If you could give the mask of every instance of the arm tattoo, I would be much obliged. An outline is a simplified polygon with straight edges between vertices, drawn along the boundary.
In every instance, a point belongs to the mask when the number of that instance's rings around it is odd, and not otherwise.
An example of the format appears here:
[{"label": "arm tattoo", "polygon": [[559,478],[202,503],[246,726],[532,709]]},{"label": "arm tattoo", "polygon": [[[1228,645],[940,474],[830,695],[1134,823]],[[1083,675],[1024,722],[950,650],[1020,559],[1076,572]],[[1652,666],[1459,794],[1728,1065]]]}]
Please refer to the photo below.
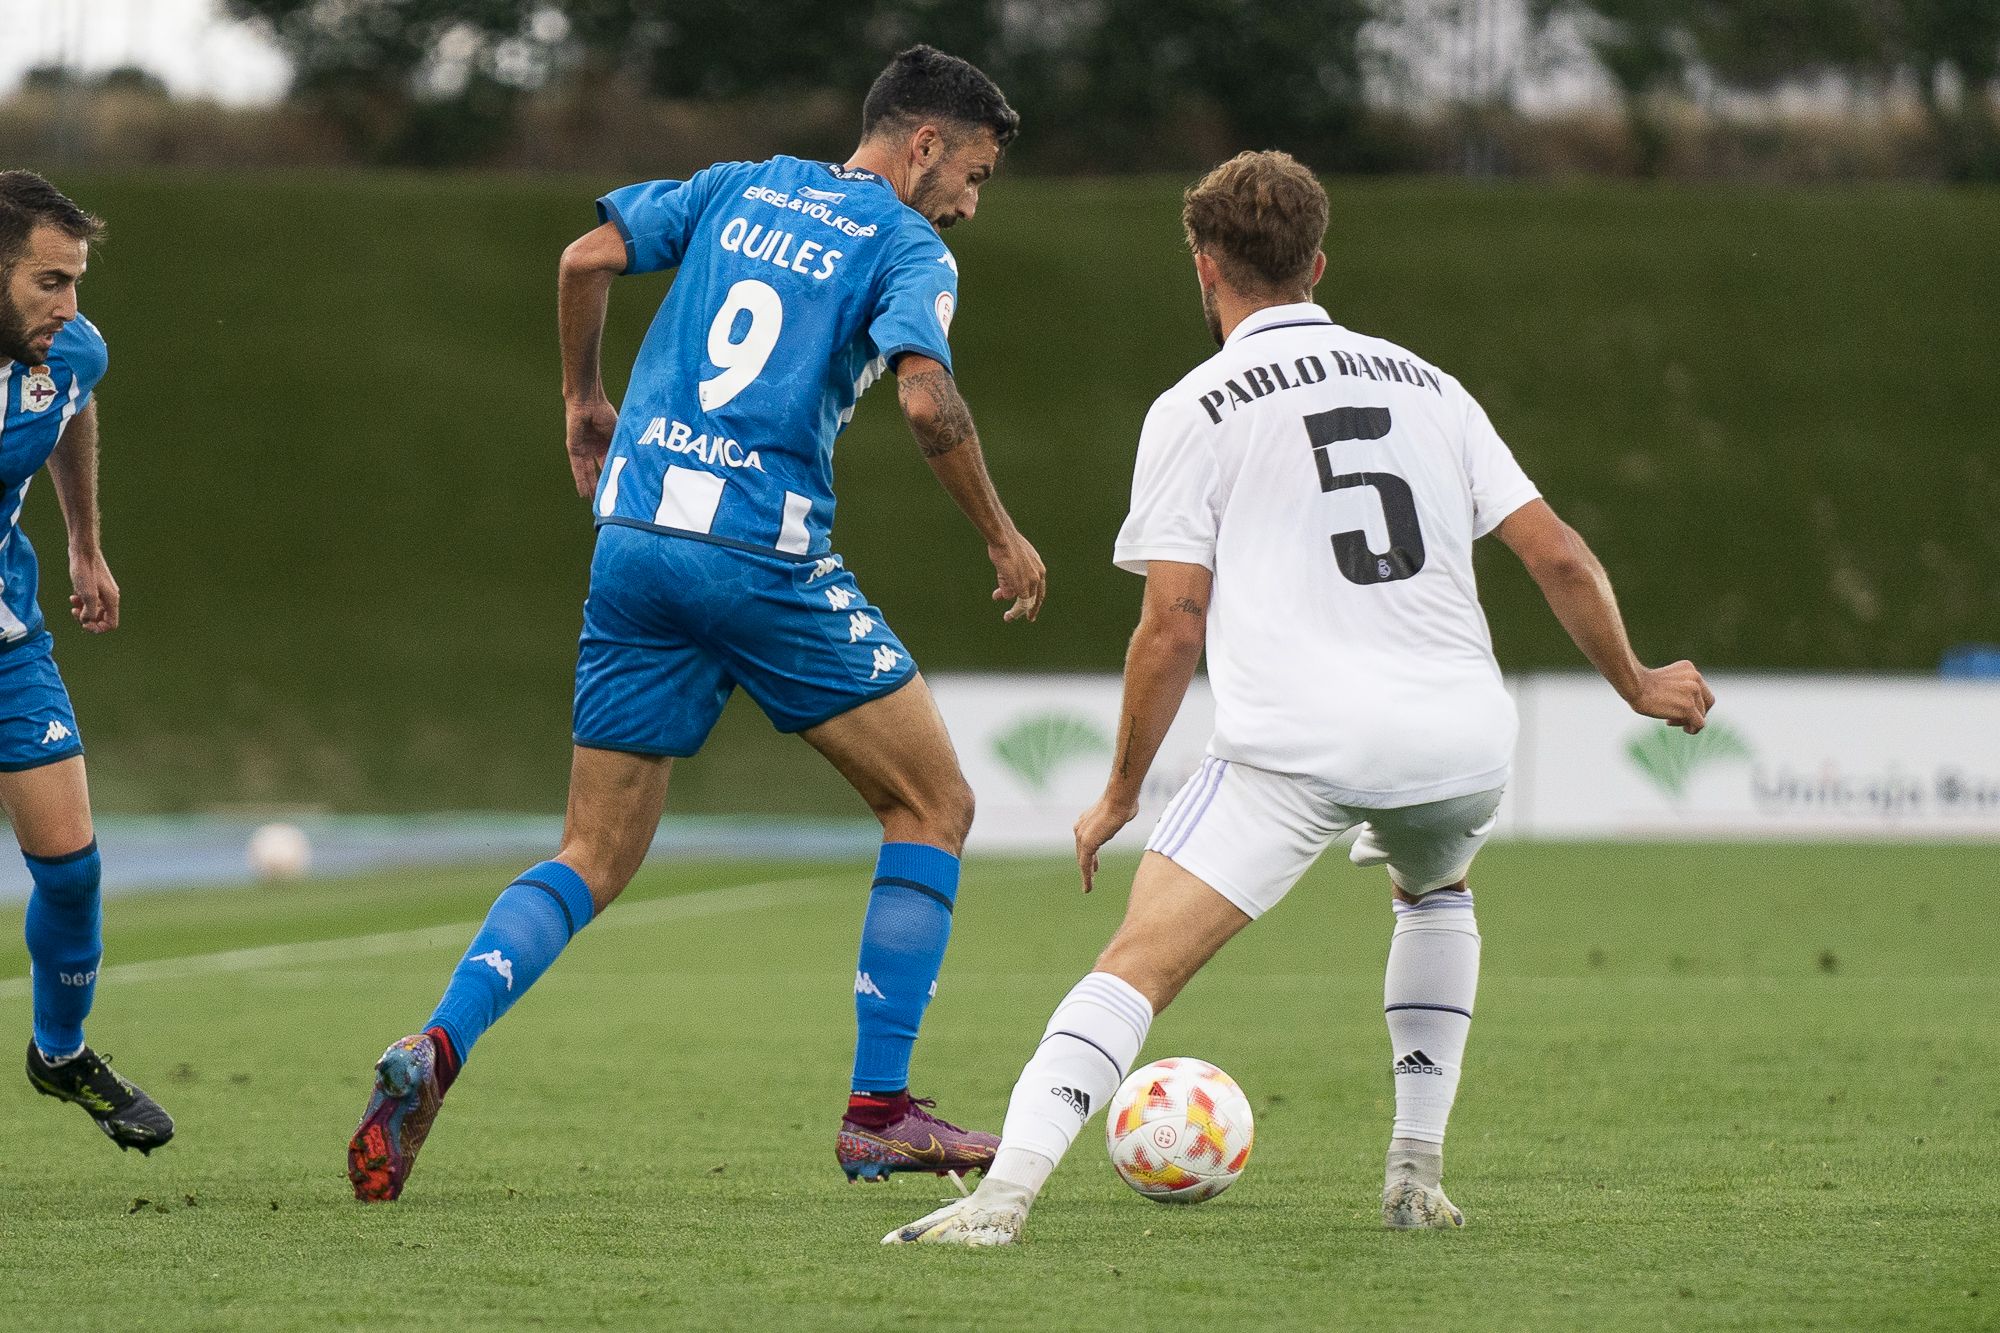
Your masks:
[{"label": "arm tattoo", "polygon": [[928,459],[942,457],[965,443],[976,440],[976,433],[970,413],[949,373],[938,370],[917,372],[899,380],[899,391],[906,405],[906,413],[914,420],[925,420],[928,424],[917,432],[921,452]]},{"label": "arm tattoo", "polygon": [[1205,614],[1205,606],[1191,598],[1182,597],[1173,601],[1171,609],[1191,615],[1198,616]]}]

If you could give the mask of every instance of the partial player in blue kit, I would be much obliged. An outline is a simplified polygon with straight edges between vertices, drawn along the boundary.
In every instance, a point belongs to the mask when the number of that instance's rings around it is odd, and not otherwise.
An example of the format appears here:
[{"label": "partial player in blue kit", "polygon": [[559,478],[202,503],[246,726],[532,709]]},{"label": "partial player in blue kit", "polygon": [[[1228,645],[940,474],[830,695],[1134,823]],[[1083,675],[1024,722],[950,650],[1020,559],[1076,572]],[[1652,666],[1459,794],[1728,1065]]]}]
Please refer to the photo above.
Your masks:
[{"label": "partial player in blue kit", "polygon": [[86,630],[104,633],[118,626],[119,590],[101,553],[97,492],[98,415],[93,390],[108,366],[105,340],[77,307],[77,289],[102,224],[33,172],[0,170],[0,797],[33,880],[24,931],[32,969],[33,1034],[27,1049],[27,1077],[37,1092],[82,1106],[113,1143],[147,1153],[173,1137],[173,1121],[148,1095],[118,1075],[83,1039],[102,956],[100,871],[78,725],[39,608],[37,555],[20,521],[30,483],[45,464],[67,527],[73,615]]},{"label": "partial player in blue kit", "polygon": [[[1045,596],[1045,567],[993,491],[969,412],[954,383],[949,335],[958,297],[958,269],[940,231],[969,218],[1019,120],[991,79],[966,62],[920,45],[895,57],[864,101],[862,143],[843,165],[789,158],[715,165],[684,181],[649,181],[599,199],[600,224],[564,252],[558,289],[569,459],[579,495],[591,498],[598,530],[576,676],[572,777],[563,844],[556,857],[527,870],[497,901],[424,1029],[393,1044],[377,1064],[374,1092],[349,1146],[349,1175],[360,1200],[398,1198],[446,1092],[477,1040],[637,873],[662,816],[673,759],[698,752],[732,691],[741,686],[781,731],[799,733],[848,779],[885,831],[862,928],[855,992],[858,1035],[848,1106],[836,1139],[837,1161],[850,1179],[882,1179],[892,1172],[985,1169],[999,1140],[940,1120],[908,1090],[910,1056],[948,941],[973,796],[913,657],[832,549],[834,444],[866,388],[887,371],[926,461],[984,540],[1007,621],[1036,618]],[[623,405],[614,408],[603,391],[598,352],[613,277],[671,269],[677,276],[638,353]]]}]

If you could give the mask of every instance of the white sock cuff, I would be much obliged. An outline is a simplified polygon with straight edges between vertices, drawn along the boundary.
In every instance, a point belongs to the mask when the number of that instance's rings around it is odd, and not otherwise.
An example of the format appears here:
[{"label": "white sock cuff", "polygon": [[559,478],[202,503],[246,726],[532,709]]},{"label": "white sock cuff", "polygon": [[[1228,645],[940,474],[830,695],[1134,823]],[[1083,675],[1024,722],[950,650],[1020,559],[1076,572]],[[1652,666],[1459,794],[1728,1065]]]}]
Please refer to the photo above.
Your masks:
[{"label": "white sock cuff", "polygon": [[1436,930],[1451,931],[1478,936],[1475,906],[1471,892],[1438,891],[1423,896],[1412,904],[1395,898],[1392,903],[1395,919],[1395,934],[1418,930]]},{"label": "white sock cuff", "polygon": [[[1143,1045],[1154,1014],[1149,1001],[1125,980],[1107,972],[1092,972],[1078,982],[1058,1006],[1045,1029],[1043,1041],[1058,1034],[1066,1034],[1097,1048],[1117,1066],[1120,1079],[1128,1072]],[[1109,1017],[1110,1022],[1101,1021],[1090,1009]]]}]

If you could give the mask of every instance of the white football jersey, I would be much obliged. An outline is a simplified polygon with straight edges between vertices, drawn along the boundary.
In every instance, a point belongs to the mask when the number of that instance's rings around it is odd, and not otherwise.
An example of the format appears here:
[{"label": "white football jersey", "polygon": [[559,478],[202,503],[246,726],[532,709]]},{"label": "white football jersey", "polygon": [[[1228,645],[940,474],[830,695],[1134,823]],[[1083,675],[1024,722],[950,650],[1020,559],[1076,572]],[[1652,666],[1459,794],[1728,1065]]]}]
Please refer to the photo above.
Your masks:
[{"label": "white football jersey", "polygon": [[1116,564],[1141,574],[1154,559],[1203,565],[1215,575],[1205,645],[1217,716],[1212,752],[1221,758],[1316,780],[1334,801],[1366,808],[1396,808],[1498,788],[1507,779],[1517,728],[1476,592],[1471,544],[1538,494],[1478,404],[1455,379],[1394,344],[1340,327],[1315,303],[1258,310],[1232,332],[1222,350],[1157,399],[1145,420],[1138,449],[1131,509],[1116,541]]}]

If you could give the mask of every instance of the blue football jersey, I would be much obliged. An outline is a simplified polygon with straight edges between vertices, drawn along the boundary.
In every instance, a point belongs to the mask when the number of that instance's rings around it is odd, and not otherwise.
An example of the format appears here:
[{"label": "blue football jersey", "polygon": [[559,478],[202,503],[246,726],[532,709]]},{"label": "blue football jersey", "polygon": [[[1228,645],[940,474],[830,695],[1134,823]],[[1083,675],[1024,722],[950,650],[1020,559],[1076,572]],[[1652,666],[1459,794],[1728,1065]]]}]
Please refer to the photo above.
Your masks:
[{"label": "blue football jersey", "polygon": [[0,500],[0,625],[0,646],[9,646],[38,634],[45,624],[37,601],[38,569],[33,547],[19,522],[31,478],[43,467],[69,421],[88,404],[109,363],[105,341],[95,326],[80,314],[65,325],[54,340],[45,364],[32,366],[0,359]]},{"label": "blue football jersey", "polygon": [[717,164],[683,181],[656,181],[624,187],[598,200],[598,211],[625,237],[629,274],[679,268],[637,356],[596,498],[596,519],[807,557],[827,552],[834,515],[832,449],[863,391],[905,351],[925,354],[950,367],[948,333],[957,298],[957,264],[933,227],[874,173],[781,156],[764,162]]}]

